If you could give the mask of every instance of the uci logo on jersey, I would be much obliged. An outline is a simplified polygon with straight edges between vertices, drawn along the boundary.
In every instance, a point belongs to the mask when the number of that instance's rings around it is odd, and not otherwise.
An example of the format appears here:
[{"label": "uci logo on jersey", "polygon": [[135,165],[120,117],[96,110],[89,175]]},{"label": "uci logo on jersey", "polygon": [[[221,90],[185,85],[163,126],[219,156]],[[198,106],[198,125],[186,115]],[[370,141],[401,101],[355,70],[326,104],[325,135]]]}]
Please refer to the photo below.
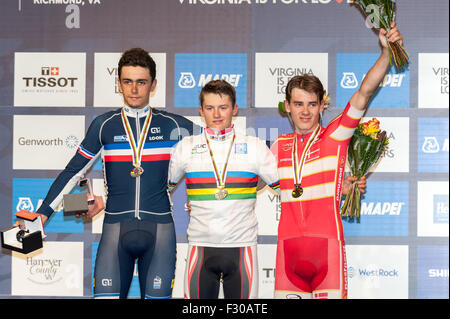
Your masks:
[{"label": "uci logo on jersey", "polygon": [[194,146],[191,151],[191,154],[198,154],[203,153],[207,151],[207,145],[205,144],[198,144]]},{"label": "uci logo on jersey", "polygon": [[247,143],[236,143],[235,146],[235,154],[247,154]]}]

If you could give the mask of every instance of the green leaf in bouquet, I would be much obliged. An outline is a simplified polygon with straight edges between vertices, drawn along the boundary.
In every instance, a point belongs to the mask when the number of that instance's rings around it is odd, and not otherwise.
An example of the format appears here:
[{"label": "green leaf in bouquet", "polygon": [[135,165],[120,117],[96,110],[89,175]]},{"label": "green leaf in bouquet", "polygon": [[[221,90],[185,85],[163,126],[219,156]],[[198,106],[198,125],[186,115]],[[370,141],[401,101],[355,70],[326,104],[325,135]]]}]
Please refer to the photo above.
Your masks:
[{"label": "green leaf in bouquet", "polygon": [[287,113],[285,107],[285,103],[283,102],[279,102],[278,105],[278,109],[281,114],[285,114]]}]

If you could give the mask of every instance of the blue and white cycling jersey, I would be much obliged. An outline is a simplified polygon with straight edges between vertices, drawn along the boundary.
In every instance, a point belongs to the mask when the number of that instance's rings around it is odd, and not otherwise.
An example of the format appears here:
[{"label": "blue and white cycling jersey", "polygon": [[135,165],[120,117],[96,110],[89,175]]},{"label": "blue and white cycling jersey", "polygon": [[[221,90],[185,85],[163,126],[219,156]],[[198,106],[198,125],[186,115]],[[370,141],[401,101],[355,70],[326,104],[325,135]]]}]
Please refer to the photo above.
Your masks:
[{"label": "blue and white cycling jersey", "polygon": [[153,221],[159,223],[166,223],[172,221],[171,205],[167,191],[168,173],[168,167],[172,149],[184,136],[192,135],[194,124],[186,118],[160,110],[152,109],[148,106],[142,109],[123,108],[135,140],[138,141],[148,112],[152,112],[150,125],[142,152],[141,165],[144,171],[140,177],[131,177],[130,172],[133,168],[133,161],[132,152],[121,117],[122,108],[102,114],[94,119],[76,153],[65,168],[58,176],[52,185],[46,197],[37,212],[49,217],[60,203],[64,194],[69,193],[79,180],[93,164],[98,156],[102,156],[107,197],[105,212],[105,222],[112,223],[135,218]]}]

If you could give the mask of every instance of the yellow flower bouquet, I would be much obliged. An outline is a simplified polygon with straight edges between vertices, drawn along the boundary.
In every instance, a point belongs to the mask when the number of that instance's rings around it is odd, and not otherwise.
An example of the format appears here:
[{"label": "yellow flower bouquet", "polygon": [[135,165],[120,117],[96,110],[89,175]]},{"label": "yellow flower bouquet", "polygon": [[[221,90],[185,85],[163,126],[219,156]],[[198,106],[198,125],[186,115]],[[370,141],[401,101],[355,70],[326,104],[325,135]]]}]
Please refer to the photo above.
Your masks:
[{"label": "yellow flower bouquet", "polygon": [[[351,169],[352,175],[358,179],[366,175],[372,166],[379,161],[385,150],[387,149],[389,142],[386,131],[381,131],[379,126],[380,122],[375,118],[365,123],[360,123],[356,129],[352,138],[349,144],[347,156],[349,165]],[[358,220],[360,218],[361,204],[361,194],[356,182],[354,181],[341,209],[341,215],[344,217],[354,218],[356,216]]]}]

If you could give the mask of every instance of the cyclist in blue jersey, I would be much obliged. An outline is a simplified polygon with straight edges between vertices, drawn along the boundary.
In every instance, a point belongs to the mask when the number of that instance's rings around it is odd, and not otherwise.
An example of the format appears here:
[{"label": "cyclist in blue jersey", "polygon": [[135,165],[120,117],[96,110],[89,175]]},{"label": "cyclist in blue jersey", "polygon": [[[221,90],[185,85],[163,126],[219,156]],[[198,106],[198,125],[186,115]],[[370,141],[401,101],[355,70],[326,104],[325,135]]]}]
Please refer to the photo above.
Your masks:
[{"label": "cyclist in blue jersey", "polygon": [[[136,260],[137,260],[141,298],[171,298],[176,258],[176,242],[171,203],[167,192],[168,176],[168,167],[172,149],[183,136],[192,135],[194,127],[192,122],[180,116],[151,108],[149,102],[151,92],[156,89],[156,64],[145,49],[135,48],[127,51],[123,54],[118,64],[119,88],[123,96],[124,104],[122,108],[102,114],[94,119],[76,153],[62,172],[57,177],[37,212],[41,214],[44,222],[52,215],[62,199],[63,195],[69,192],[84,175],[98,157],[102,156],[107,199],[102,233],[95,262],[94,279],[94,298],[126,298],[132,280]],[[98,204],[89,211],[99,211]]]}]

